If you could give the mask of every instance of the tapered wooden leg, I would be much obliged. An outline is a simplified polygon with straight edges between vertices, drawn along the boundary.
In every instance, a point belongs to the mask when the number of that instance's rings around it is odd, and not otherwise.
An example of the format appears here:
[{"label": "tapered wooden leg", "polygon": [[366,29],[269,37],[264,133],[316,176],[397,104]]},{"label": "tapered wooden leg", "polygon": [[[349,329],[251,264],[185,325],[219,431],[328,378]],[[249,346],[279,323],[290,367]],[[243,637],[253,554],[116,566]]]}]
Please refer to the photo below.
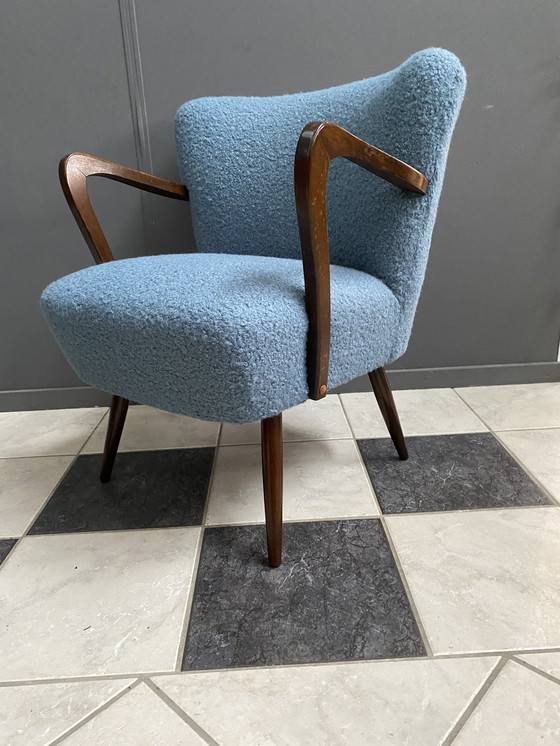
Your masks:
[{"label": "tapered wooden leg", "polygon": [[268,552],[269,563],[271,567],[278,567],[282,561],[282,509],[283,487],[283,450],[282,427],[282,413],[275,416],[261,420],[261,442],[263,481]]},{"label": "tapered wooden leg", "polygon": [[118,396],[113,396],[105,442],[100,478],[101,482],[107,482],[110,480],[113,467],[128,409],[129,404],[129,400]]},{"label": "tapered wooden leg", "polygon": [[368,375],[381,412],[388,429],[389,433],[401,460],[408,460],[408,453],[391,388],[384,368],[380,367],[372,371]]}]

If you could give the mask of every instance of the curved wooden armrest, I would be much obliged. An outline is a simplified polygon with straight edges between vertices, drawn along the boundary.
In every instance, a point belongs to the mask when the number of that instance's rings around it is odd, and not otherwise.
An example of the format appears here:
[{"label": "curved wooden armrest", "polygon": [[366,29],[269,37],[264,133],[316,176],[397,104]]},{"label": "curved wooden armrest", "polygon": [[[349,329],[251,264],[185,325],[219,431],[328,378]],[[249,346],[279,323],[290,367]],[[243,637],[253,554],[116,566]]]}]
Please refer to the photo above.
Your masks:
[{"label": "curved wooden armrest", "polygon": [[123,166],[82,153],[73,153],[62,158],[59,165],[59,175],[62,188],[71,211],[94,258],[97,263],[111,261],[114,257],[90,201],[87,186],[87,177],[96,175],[114,180],[156,194],[182,200],[188,200],[188,192],[184,185],[163,179]]},{"label": "curved wooden armrest", "polygon": [[327,391],[330,343],[330,263],[327,226],[326,205],[327,180],[330,161],[339,156],[347,159],[400,188],[421,195],[426,193],[428,186],[427,178],[410,166],[361,140],[342,128],[330,122],[311,122],[303,129],[298,142],[295,159],[295,194],[304,272],[306,308],[309,320],[307,358],[309,396],[313,399],[319,399],[325,396]]}]

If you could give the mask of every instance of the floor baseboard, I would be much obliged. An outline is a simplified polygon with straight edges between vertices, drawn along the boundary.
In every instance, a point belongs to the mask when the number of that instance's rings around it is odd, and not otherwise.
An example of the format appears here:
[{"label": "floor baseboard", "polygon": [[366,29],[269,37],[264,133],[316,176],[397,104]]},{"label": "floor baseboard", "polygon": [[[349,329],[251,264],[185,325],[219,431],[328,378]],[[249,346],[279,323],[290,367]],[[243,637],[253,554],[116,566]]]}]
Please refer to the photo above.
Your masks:
[{"label": "floor baseboard", "polygon": [[[552,382],[560,381],[560,362],[544,362],[538,363],[466,366],[414,369],[388,369],[387,373],[393,390],[477,386]],[[371,391],[371,386],[367,376],[362,376],[332,391],[334,393],[345,393]]]},{"label": "floor baseboard", "polygon": [[111,402],[111,396],[89,386],[82,386],[78,387],[35,389],[8,391],[0,391],[0,411],[18,411],[75,408],[102,406],[109,406]]},{"label": "floor baseboard", "polygon": [[[560,381],[560,362],[545,362],[539,363],[470,366],[414,369],[389,369],[388,374],[393,390],[412,389],[535,383]],[[106,406],[110,404],[111,396],[88,386],[77,387],[0,391],[0,411],[15,411]],[[343,393],[371,391],[371,387],[367,376],[363,376],[335,389],[330,393]]]}]

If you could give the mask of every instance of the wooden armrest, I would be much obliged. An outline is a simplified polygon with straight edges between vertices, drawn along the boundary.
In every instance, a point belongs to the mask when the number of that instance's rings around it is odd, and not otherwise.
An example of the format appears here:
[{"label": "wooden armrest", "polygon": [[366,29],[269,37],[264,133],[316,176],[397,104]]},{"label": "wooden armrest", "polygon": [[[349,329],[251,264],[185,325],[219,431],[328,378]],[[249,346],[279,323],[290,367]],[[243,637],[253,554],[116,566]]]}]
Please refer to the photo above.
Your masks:
[{"label": "wooden armrest", "polygon": [[62,158],[59,165],[59,175],[62,188],[71,211],[94,258],[97,263],[111,261],[114,257],[90,201],[87,188],[87,177],[96,175],[117,181],[151,193],[181,200],[188,200],[188,192],[184,185],[163,179],[123,166],[85,154],[73,153]]},{"label": "wooden armrest", "polygon": [[307,351],[307,363],[309,396],[313,399],[321,399],[327,394],[330,341],[330,263],[327,226],[326,205],[327,180],[330,161],[339,156],[349,160],[402,189],[422,195],[427,191],[428,181],[420,172],[403,162],[361,140],[342,128],[330,122],[312,122],[305,126],[300,136],[296,150],[294,178],[295,192],[304,274],[306,308],[309,320]]}]

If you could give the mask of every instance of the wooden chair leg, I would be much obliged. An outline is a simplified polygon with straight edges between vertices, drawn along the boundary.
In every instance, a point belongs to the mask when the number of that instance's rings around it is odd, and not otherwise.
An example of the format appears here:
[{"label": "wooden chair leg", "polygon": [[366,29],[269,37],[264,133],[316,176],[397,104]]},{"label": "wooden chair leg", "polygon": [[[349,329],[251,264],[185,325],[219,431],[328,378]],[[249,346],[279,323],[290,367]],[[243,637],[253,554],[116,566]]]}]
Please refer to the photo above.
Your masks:
[{"label": "wooden chair leg", "polygon": [[107,482],[110,480],[113,467],[125,421],[129,404],[129,400],[118,396],[113,396],[105,442],[100,477],[101,482]]},{"label": "wooden chair leg", "polygon": [[278,567],[282,561],[282,509],[283,487],[283,450],[282,427],[282,413],[275,416],[261,420],[261,444],[264,496],[267,539],[269,563],[271,567]]},{"label": "wooden chair leg", "polygon": [[369,378],[382,415],[388,429],[391,438],[402,461],[408,459],[408,453],[391,388],[384,368],[380,367],[368,373]]}]

